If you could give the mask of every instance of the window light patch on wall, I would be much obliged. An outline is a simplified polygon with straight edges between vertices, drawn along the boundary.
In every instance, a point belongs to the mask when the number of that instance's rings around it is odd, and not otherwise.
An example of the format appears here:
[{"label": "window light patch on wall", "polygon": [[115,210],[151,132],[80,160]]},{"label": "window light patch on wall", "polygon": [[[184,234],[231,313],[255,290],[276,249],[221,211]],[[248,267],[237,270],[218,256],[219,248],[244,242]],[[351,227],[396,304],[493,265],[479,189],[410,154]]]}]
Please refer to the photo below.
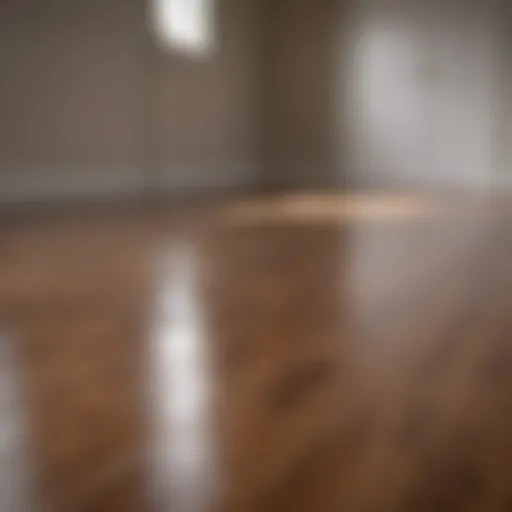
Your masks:
[{"label": "window light patch on wall", "polygon": [[213,0],[152,0],[153,4],[152,23],[159,41],[166,49],[175,50],[195,56],[204,56],[211,51],[214,41],[214,25]]}]

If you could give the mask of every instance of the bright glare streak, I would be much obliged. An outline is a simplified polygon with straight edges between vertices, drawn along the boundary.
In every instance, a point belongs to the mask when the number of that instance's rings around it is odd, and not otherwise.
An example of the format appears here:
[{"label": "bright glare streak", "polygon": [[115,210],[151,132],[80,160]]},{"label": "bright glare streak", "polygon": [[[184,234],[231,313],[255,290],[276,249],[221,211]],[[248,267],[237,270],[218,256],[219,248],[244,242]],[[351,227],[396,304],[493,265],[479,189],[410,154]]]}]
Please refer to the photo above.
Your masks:
[{"label": "bright glare streak", "polygon": [[173,506],[182,510],[200,511],[211,480],[211,448],[209,440],[208,408],[210,399],[211,384],[208,377],[201,317],[194,286],[195,266],[192,252],[188,246],[184,245],[173,249],[160,297],[159,310],[160,314],[154,341],[154,358],[152,372],[154,380],[157,421],[157,457],[159,464],[157,477],[164,493],[170,492]]}]

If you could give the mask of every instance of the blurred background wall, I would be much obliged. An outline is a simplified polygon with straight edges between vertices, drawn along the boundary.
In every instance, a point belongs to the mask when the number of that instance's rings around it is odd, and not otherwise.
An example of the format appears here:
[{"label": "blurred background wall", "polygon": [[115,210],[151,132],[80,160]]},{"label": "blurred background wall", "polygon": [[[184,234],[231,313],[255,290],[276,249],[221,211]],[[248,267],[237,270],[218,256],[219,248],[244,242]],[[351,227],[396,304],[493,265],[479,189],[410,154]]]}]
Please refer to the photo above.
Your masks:
[{"label": "blurred background wall", "polygon": [[131,195],[149,191],[180,192],[264,188],[357,188],[483,189],[512,181],[508,172],[510,121],[510,46],[506,3],[501,0],[476,0],[469,5],[461,0],[295,0],[215,0],[214,5],[215,43],[210,55],[195,59],[159,45],[149,24],[151,5],[145,0],[0,0],[0,200]]},{"label": "blurred background wall", "polygon": [[338,110],[336,104],[339,95],[343,95],[343,85],[338,79],[339,32],[343,27],[343,5],[335,0],[281,0],[265,3],[263,35],[263,93],[265,113],[264,150],[265,167],[263,171],[263,178],[268,185],[287,188],[322,187],[337,187],[343,183],[343,174],[335,161],[343,140],[336,137]]},{"label": "blurred background wall", "polygon": [[346,164],[352,183],[360,186],[476,190],[488,189],[500,172],[499,122],[500,112],[508,102],[508,97],[500,93],[501,72],[500,53],[509,43],[501,39],[500,19],[504,7],[499,0],[479,0],[469,3],[460,0],[434,1],[412,0],[358,0],[351,22],[351,70],[347,75],[350,105],[347,117],[350,141]]},{"label": "blurred background wall", "polygon": [[91,196],[133,193],[153,187],[171,189],[246,186],[254,181],[258,158],[260,105],[257,31],[259,27],[256,0],[218,0],[215,11],[216,46],[210,58],[197,59],[160,47],[149,25],[151,6],[143,0],[90,0],[86,2],[53,0],[0,0],[0,60],[2,65],[0,95],[0,198]]}]

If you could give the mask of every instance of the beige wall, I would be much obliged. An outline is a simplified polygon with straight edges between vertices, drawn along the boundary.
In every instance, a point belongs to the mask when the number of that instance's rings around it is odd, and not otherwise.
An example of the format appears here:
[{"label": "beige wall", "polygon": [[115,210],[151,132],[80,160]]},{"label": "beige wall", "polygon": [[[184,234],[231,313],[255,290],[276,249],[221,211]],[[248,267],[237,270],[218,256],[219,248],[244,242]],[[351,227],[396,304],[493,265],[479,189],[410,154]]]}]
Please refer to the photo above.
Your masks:
[{"label": "beige wall", "polygon": [[156,174],[165,180],[179,184],[186,182],[203,186],[248,185],[257,180],[260,127],[260,83],[258,43],[259,15],[257,0],[217,0],[217,30],[216,41],[211,56],[205,60],[196,60],[171,52],[160,51],[156,48],[153,53],[154,65],[149,94],[152,98],[150,110],[154,126],[153,159]]},{"label": "beige wall", "polygon": [[504,0],[476,0],[468,4],[463,0],[284,0],[271,2],[267,0],[264,60],[264,102],[266,109],[265,180],[270,184],[297,187],[349,186],[366,188],[486,190],[507,181],[512,182],[509,164],[512,160],[508,142],[512,117],[508,99],[509,94],[508,51],[509,27],[502,27],[502,40],[498,39],[500,19],[508,20]]},{"label": "beige wall", "polygon": [[153,41],[147,23],[147,7],[144,0],[97,0],[65,2],[58,0],[26,0],[0,3],[0,60],[2,64],[0,95],[0,198],[9,198],[137,191],[150,184],[176,190],[186,187],[236,186],[250,183],[254,178],[259,128],[258,81],[256,41],[257,36],[252,17],[256,2],[252,0],[218,0],[216,18],[219,39],[216,54],[206,61],[193,61],[170,51],[165,53]]},{"label": "beige wall", "polygon": [[[457,0],[450,0],[451,10],[443,11],[446,2],[392,0],[216,0],[217,47],[208,59],[195,60],[158,46],[149,30],[146,0],[90,0],[86,2],[55,0],[25,0],[17,2],[0,1],[0,199],[140,192],[144,189],[180,191],[184,189],[243,187],[255,184],[289,187],[331,187],[348,183],[365,187],[407,187],[477,185],[509,180],[509,137],[512,116],[508,107],[507,26],[502,29],[500,73],[493,66],[485,36],[493,31],[492,2],[475,2],[471,10],[455,9]],[[378,46],[370,77],[360,73],[360,54],[370,56],[372,40],[380,23],[389,39]],[[491,119],[500,154],[486,153],[484,117],[494,107],[501,116]],[[380,112],[380,122],[367,116],[371,104]],[[393,35],[410,37],[408,42],[393,46]],[[370,134],[361,132],[361,123],[376,130]]]},{"label": "beige wall", "polygon": [[264,55],[264,97],[266,109],[265,152],[266,162],[265,179],[269,185],[294,186],[324,186],[339,183],[339,177],[334,174],[336,111],[337,92],[336,71],[336,44],[340,25],[341,9],[337,0],[282,0],[267,3]]},{"label": "beige wall", "polygon": [[138,7],[135,2],[123,2],[119,0],[81,2],[31,1],[21,2],[3,2],[0,20],[2,74],[3,86],[0,90],[1,119],[0,124],[0,170],[2,195],[51,194],[73,189],[87,191],[136,186],[141,176],[141,70],[140,31],[137,25]]},{"label": "beige wall", "polygon": [[499,54],[500,80],[498,94],[502,107],[498,109],[498,117],[500,125],[499,148],[499,168],[495,177],[495,187],[499,189],[512,189],[512,74],[512,3],[505,0],[500,1],[501,9],[502,9],[499,24],[499,45],[501,50]]}]

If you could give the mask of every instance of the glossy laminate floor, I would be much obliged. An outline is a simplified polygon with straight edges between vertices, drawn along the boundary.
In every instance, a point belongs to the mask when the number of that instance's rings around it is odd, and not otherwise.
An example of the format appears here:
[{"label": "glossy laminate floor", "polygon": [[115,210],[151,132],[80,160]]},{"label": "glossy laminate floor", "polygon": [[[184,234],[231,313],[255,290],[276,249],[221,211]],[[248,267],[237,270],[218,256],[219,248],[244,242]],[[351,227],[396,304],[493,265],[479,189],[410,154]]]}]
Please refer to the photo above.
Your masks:
[{"label": "glossy laminate floor", "polygon": [[454,204],[448,201],[378,196],[297,196],[174,209],[163,207],[106,208],[5,217],[0,220],[0,511],[189,512],[374,512],[512,511],[512,208],[503,199]]}]

